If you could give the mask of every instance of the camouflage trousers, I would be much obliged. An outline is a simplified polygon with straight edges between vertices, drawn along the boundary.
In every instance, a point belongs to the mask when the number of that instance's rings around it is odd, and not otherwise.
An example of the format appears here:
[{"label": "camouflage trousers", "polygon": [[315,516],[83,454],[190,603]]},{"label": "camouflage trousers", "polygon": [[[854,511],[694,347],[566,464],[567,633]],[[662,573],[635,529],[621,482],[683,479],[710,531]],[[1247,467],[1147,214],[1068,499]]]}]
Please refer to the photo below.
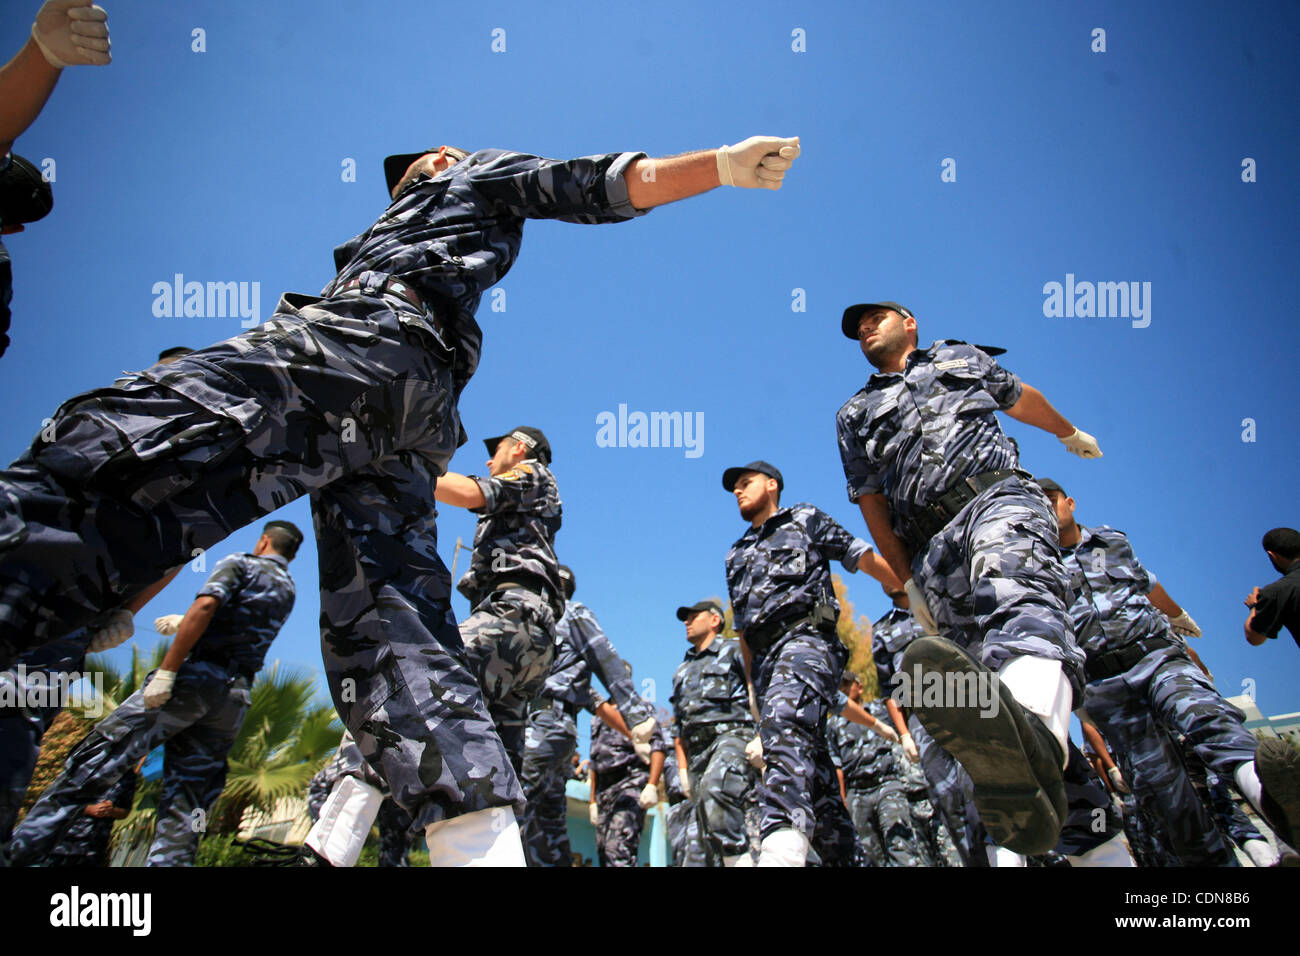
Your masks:
[{"label": "camouflage trousers", "polygon": [[409,867],[412,844],[411,823],[409,815],[389,797],[382,802],[379,808],[376,821],[379,833],[379,847],[377,867]]},{"label": "camouflage trousers", "polygon": [[1195,751],[1190,751],[1183,748],[1180,744],[1186,770],[1202,800],[1224,835],[1240,847],[1252,840],[1268,841],[1236,803],[1223,779],[1207,768]]},{"label": "camouflage trousers", "polygon": [[[48,693],[52,687],[65,686],[69,679],[84,672],[88,634],[83,630],[35,649],[21,657],[17,663],[22,667],[0,672],[0,845],[7,842],[22,805],[38,759],[44,734],[65,703],[59,694]],[[34,697],[39,684],[43,686],[42,700]]]},{"label": "camouflage trousers", "polygon": [[847,805],[856,832],[872,864],[876,866],[915,867],[925,865],[918,843],[917,833],[912,824],[912,813],[904,786],[897,780],[884,780],[869,787],[846,785]]},{"label": "camouflage trousers", "polygon": [[1126,672],[1087,684],[1085,708],[1117,754],[1125,753],[1131,773],[1127,781],[1139,799],[1158,807],[1165,826],[1166,843],[1184,865],[1223,865],[1226,859],[1236,859],[1196,790],[1166,729],[1186,736],[1186,746],[1220,776],[1231,780],[1237,766],[1253,760],[1257,742],[1244,726],[1244,715],[1220,696],[1210,682],[1177,645],[1153,650]]},{"label": "camouflage trousers", "polygon": [[514,588],[493,592],[477,604],[470,616],[459,627],[471,671],[476,676],[486,701],[489,713],[516,773],[520,773],[524,757],[528,704],[541,690],[549,673],[555,650],[555,620],[552,608],[542,596],[527,590]]},{"label": "camouflage trousers", "polygon": [[528,717],[523,763],[520,778],[527,801],[527,808],[521,824],[529,866],[572,866],[572,857],[567,828],[567,810],[566,785],[572,774],[572,757],[577,745],[576,721],[558,704],[543,707],[538,700]]},{"label": "camouflage trousers", "polygon": [[337,711],[366,757],[419,827],[459,814],[505,805],[522,813],[523,795],[467,662],[451,608],[449,573],[437,553],[433,488],[456,449],[460,428],[448,351],[424,316],[380,297],[344,296],[332,299],[283,300],[271,320],[258,328],[65,403],[29,451],[0,475],[0,668],[28,648],[81,625],[102,610],[118,606],[182,562],[291,500],[310,493],[319,557],[323,666]]},{"label": "camouflage trousers", "polygon": [[700,839],[705,840],[716,865],[722,865],[721,857],[739,855],[750,851],[750,841],[746,826],[746,812],[758,802],[758,774],[745,756],[745,748],[755,734],[753,727],[729,729],[710,737],[707,730],[690,735],[687,741],[692,797]]},{"label": "camouflage trousers", "polygon": [[636,867],[641,837],[647,811],[641,808],[638,798],[649,780],[649,770],[638,762],[617,769],[598,773],[596,796],[598,819],[596,837],[599,863],[600,867]]},{"label": "camouflage trousers", "polygon": [[928,867],[960,867],[963,863],[941,814],[937,810],[927,787],[917,790],[912,790],[907,793],[912,819],[912,825],[917,837],[916,845],[922,865]]},{"label": "camouflage trousers", "polygon": [[242,723],[250,700],[247,678],[230,675],[216,665],[186,663],[178,673],[171,698],[161,708],[147,709],[139,689],[96,726],[68,756],[63,773],[49,786],[14,833],[10,848],[10,861],[16,865],[38,865],[50,855],[89,804],[98,802],[123,774],[133,772],[135,764],[160,744],[165,746],[164,771],[154,839],[146,863],[151,866],[188,866],[194,863],[200,835],[206,831],[206,813],[225,787],[227,756]]},{"label": "camouflage trousers", "polygon": [[759,790],[760,826],[763,838],[780,829],[802,830],[825,866],[853,866],[861,853],[850,817],[840,798],[837,779],[825,738],[826,719],[848,657],[847,648],[832,634],[827,636],[803,624],[783,634],[770,647],[754,652],[752,668],[760,715],[759,731],[766,765]]},{"label": "camouflage trousers", "polygon": [[1106,789],[1089,761],[1071,740],[1068,745],[1068,761],[1063,773],[1068,810],[1055,852],[1065,856],[1078,856],[1098,847],[1121,833],[1122,824]]},{"label": "camouflage trousers", "polygon": [[987,835],[974,803],[973,783],[958,761],[934,741],[915,715],[908,715],[908,727],[918,748],[921,767],[936,806],[945,823],[962,865],[973,867],[988,867],[986,851]]},{"label": "camouflage trousers", "polygon": [[977,495],[931,540],[926,550],[913,558],[912,570],[941,633],[969,650],[987,667],[995,672],[1013,658],[1027,655],[1062,661],[1064,676],[1070,681],[1077,702],[1082,697],[1084,655],[1075,642],[1068,612],[1070,592],[1068,576],[1060,560],[1057,521],[1047,498],[1038,486],[1024,478],[1011,477]]},{"label": "camouflage trousers", "polygon": [[[1182,865],[1177,855],[1169,848],[1166,827],[1163,821],[1163,811],[1148,794],[1140,798],[1132,793],[1120,795],[1123,828],[1136,862],[1141,867],[1176,867]],[[1126,781],[1132,780],[1132,770],[1126,754],[1116,753],[1116,760]],[[1208,858],[1214,862],[1206,865],[1226,865],[1229,852],[1226,844],[1218,855],[1209,854]]]},{"label": "camouflage trousers", "polygon": [[669,806],[665,815],[665,825],[672,855],[672,865],[679,867],[706,867],[708,862],[705,856],[703,842],[700,837],[699,822],[693,801],[684,799]]}]

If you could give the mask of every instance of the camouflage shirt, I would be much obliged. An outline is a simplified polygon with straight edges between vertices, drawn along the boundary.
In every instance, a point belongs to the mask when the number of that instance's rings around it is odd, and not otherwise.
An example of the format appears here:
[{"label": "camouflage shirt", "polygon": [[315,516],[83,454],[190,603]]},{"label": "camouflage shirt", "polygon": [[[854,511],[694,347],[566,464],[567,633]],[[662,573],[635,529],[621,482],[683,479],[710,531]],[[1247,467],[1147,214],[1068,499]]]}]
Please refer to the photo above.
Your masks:
[{"label": "camouflage shirt", "polygon": [[269,647],[292,610],[295,597],[295,587],[287,569],[289,561],[279,554],[269,553],[259,556],[242,552],[222,558],[197,596],[215,597],[220,603],[205,631],[190,653],[190,659],[215,663],[251,679],[261,667]]},{"label": "camouflage shirt", "polygon": [[752,724],[743,658],[738,641],[715,637],[702,651],[690,646],[674,674],[671,701],[674,711],[671,735],[677,738],[688,738],[711,724],[726,722]]},{"label": "camouflage shirt", "polygon": [[433,179],[423,175],[405,188],[369,230],[334,249],[337,277],[324,290],[325,297],[367,272],[392,275],[413,287],[444,324],[455,352],[453,371],[458,394],[475,371],[481,354],[482,332],[474,318],[482,293],[504,278],[519,253],[525,219],[556,219],[585,224],[624,221],[643,214],[629,203],[624,171],[645,153],[619,153],[560,161],[496,149],[484,149],[474,153]]},{"label": "camouflage shirt", "polygon": [[1138,562],[1125,534],[1107,526],[1089,528],[1079,525],[1080,541],[1072,548],[1062,548],[1062,561],[1068,572],[1074,597],[1070,610],[1077,641],[1088,656],[1122,647],[1136,640],[1157,634],[1181,644],[1181,640],[1169,627],[1169,619],[1146,598],[1157,579]]},{"label": "camouflage shirt", "polygon": [[893,690],[892,678],[900,671],[903,653],[912,641],[923,634],[922,627],[906,609],[892,608],[872,625],[871,640],[872,653],[881,692],[887,695]]},{"label": "camouflage shirt", "polygon": [[563,615],[557,623],[555,657],[540,696],[576,705],[594,713],[595,701],[591,684],[593,674],[601,681],[629,726],[633,726],[654,715],[648,705],[637,695],[621,659],[591,611],[581,602],[567,601]]},{"label": "camouflage shirt", "polygon": [[850,500],[856,501],[861,495],[883,493],[890,503],[892,528],[899,537],[920,508],[933,503],[960,479],[993,470],[1019,468],[1015,445],[1003,432],[994,412],[1013,406],[1020,398],[1023,383],[980,349],[953,339],[910,352],[903,373],[873,373],[865,386],[844,404],[837,414],[838,442]]},{"label": "camouflage shirt", "polygon": [[797,504],[776,510],[759,528],[750,527],[733,545],[724,560],[736,631],[742,632],[760,623],[777,621],[813,611],[818,605],[829,606],[838,616],[839,606],[833,591],[829,561],[838,559],[849,572],[856,572],[862,556],[871,550],[871,546],[848,532],[827,514],[808,504]]},{"label": "camouflage shirt", "polygon": [[[469,476],[477,483],[485,498],[484,506],[471,510],[481,516],[476,526],[470,569],[458,584],[458,589],[476,606],[499,581],[529,580],[547,585],[552,601],[558,604],[558,595],[563,594],[554,547],[554,537],[561,524],[561,504],[554,476],[538,459],[527,459],[509,471],[494,477]],[[556,606],[557,617],[563,609]]]},{"label": "camouflage shirt", "polygon": [[[598,774],[605,774],[617,769],[633,765],[640,767],[645,767],[636,754],[632,741],[597,718],[592,718],[591,726],[590,766]],[[650,741],[651,750],[665,753],[665,762],[672,758],[673,749],[661,724],[656,722],[654,733]],[[606,699],[596,692],[594,696],[597,706]]]},{"label": "camouflage shirt", "polygon": [[[836,712],[828,715],[825,734],[832,763],[844,772],[846,788],[861,789],[877,785],[897,770],[893,745],[864,726],[851,721]],[[876,707],[877,700],[865,705],[870,713],[888,725],[889,719],[883,707]]]}]

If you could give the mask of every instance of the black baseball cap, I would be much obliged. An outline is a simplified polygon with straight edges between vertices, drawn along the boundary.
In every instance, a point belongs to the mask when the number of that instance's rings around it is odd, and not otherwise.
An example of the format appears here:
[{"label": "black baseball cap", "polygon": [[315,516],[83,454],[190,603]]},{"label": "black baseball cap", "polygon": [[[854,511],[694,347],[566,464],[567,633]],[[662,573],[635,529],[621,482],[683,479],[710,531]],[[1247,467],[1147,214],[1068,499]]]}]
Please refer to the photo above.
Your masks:
[{"label": "black baseball cap", "polygon": [[724,612],[717,602],[712,600],[705,600],[688,607],[684,606],[677,609],[676,614],[678,620],[683,622],[690,616],[696,613],[706,611],[716,614],[725,620]]},{"label": "black baseball cap", "polygon": [[722,478],[723,488],[729,492],[733,491],[738,480],[745,472],[757,472],[777,480],[779,490],[783,490],[784,484],[781,472],[774,466],[767,462],[761,460],[757,460],[743,466],[732,467],[725,470]]},{"label": "black baseball cap", "polygon": [[499,443],[504,439],[509,438],[522,442],[531,449],[535,456],[541,460],[543,464],[549,465],[552,459],[551,448],[547,439],[541,430],[530,426],[519,426],[507,434],[490,438],[484,439],[484,443],[489,455],[494,455]]},{"label": "black baseball cap", "polygon": [[194,350],[188,347],[180,346],[176,346],[164,350],[159,353],[157,361],[162,361],[173,356],[178,358],[192,353]]},{"label": "black baseball cap", "polygon": [[10,162],[7,168],[0,170],[0,224],[7,225],[25,224],[43,219],[51,210],[53,205],[52,189],[38,168],[29,161],[15,154],[10,154]]},{"label": "black baseball cap", "polygon": [[565,594],[566,599],[571,598],[576,590],[576,578],[571,568],[565,565],[558,565],[558,572]]},{"label": "black baseball cap", "polygon": [[895,311],[906,317],[914,317],[910,310],[896,302],[890,301],[875,303],[866,303],[853,305],[845,309],[842,318],[842,332],[848,338],[856,341],[858,337],[858,325],[861,317],[865,314],[874,310],[887,309]]},{"label": "black baseball cap", "polygon": [[1040,486],[1045,493],[1052,492],[1057,492],[1069,497],[1063,488],[1055,481],[1049,478],[1035,478],[1036,483]]}]

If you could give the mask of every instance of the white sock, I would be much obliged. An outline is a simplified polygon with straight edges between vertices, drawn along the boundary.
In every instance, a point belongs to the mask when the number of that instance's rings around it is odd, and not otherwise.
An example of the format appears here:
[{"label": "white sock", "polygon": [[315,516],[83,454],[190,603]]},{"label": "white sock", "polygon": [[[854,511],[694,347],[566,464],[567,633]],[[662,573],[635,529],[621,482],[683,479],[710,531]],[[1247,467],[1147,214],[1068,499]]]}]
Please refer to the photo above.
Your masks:
[{"label": "white sock", "polygon": [[756,867],[802,867],[806,865],[810,841],[802,831],[791,829],[782,829],[774,832],[763,838],[760,848],[760,857]]},{"label": "white sock", "polygon": [[1127,844],[1120,835],[1116,836],[1097,847],[1082,854],[1067,856],[1072,866],[1085,868],[1092,867],[1135,867],[1136,863]]},{"label": "white sock", "polygon": [[335,867],[354,867],[365,843],[384,797],[382,791],[354,777],[345,776],[336,783],[321,810],[320,816],[303,842]]},{"label": "white sock", "polygon": [[1262,798],[1262,785],[1256,772],[1254,760],[1239,765],[1234,772],[1234,779],[1238,790],[1251,804],[1260,815],[1264,816],[1261,806]]},{"label": "white sock", "polygon": [[1011,659],[998,672],[998,678],[1022,706],[1042,719],[1061,747],[1063,769],[1068,762],[1069,720],[1073,704],[1073,694],[1060,661],[1026,655]]},{"label": "white sock", "polygon": [[498,807],[473,812],[431,824],[426,828],[426,842],[428,846],[430,867],[490,866],[495,867],[524,867],[526,862],[517,821],[510,807]]},{"label": "white sock", "polygon": [[990,867],[998,868],[1007,867],[1025,867],[1027,864],[1025,856],[1014,852],[1004,847],[990,845],[985,847]]},{"label": "white sock", "polygon": [[733,856],[723,856],[723,861],[724,867],[752,868],[754,865],[751,855],[747,852]]},{"label": "white sock", "polygon": [[1271,867],[1277,864],[1279,860],[1279,856],[1265,840],[1253,839],[1245,842],[1243,849],[1257,867]]}]

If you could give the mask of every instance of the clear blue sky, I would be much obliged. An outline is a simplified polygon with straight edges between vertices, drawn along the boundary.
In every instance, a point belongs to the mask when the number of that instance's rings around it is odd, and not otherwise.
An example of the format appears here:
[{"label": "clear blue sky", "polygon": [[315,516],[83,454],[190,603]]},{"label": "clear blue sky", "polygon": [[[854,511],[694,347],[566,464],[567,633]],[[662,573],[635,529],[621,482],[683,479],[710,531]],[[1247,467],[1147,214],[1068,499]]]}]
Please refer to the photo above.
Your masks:
[{"label": "clear blue sky", "polygon": [[[156,318],[153,284],[172,280],[258,282],[263,319],[283,290],[317,292],[332,276],[332,247],[367,228],[385,207],[381,157],[445,142],[566,157],[628,148],[659,155],[735,142],[752,134],[801,135],[804,151],[780,193],[721,190],[616,227],[530,223],[499,314],[484,303],[485,357],[460,406],[472,439],[451,466],[462,473],[482,470],[481,438],[525,422],[547,430],[566,513],[556,546],[588,604],[661,703],[685,646],[674,608],[725,591],[722,556],[744,526],[719,480],[723,468],[762,456],[785,470],[788,502],[810,500],[862,535],[866,531],[844,492],[832,416],[871,370],[838,329],[841,308],[854,301],[895,298],[917,313],[924,341],[945,336],[1007,347],[1004,364],[1041,389],[1074,423],[1098,437],[1106,457],[1084,463],[1050,437],[1008,420],[1029,470],[1056,478],[1078,498],[1080,520],[1126,529],[1139,555],[1206,630],[1197,647],[1228,695],[1252,679],[1264,713],[1300,710],[1300,651],[1289,637],[1252,649],[1242,639],[1243,596],[1276,577],[1258,544],[1266,528],[1300,524],[1291,474],[1296,461],[1294,286],[1297,260],[1297,7],[1287,3],[961,3],[353,4],[286,0],[274,3],[105,4],[114,43],[111,67],[67,70],[44,113],[15,147],[32,161],[56,160],[55,211],[8,243],[15,274],[13,346],[0,363],[0,456],[16,458],[62,399],[149,363],[167,345],[203,346],[240,332],[238,318]],[[1075,279],[1151,283],[1150,326],[1119,318],[1046,318],[1043,286]],[[598,447],[596,417],[627,410],[703,413],[703,450]],[[270,656],[320,672],[315,552],[309,543],[293,566],[300,602]],[[154,616],[185,610],[204,576],[188,570],[138,618],[145,645]],[[7,3],[0,56],[18,50],[37,4]],[[473,531],[473,516],[446,508],[439,521],[444,558]],[[850,578],[850,597],[874,619],[886,606],[874,581]],[[257,531],[235,533],[217,552],[251,549]],[[303,500],[277,515],[310,526]],[[1256,160],[1258,182],[1242,183],[1243,158]],[[1106,30],[1106,53],[1091,52],[1093,29]],[[940,181],[944,159],[956,160],[956,182]],[[205,30],[206,53],[191,51],[193,29]],[[1255,420],[1256,442],[1242,442],[1245,418]],[[505,52],[492,52],[494,29],[504,29]],[[792,51],[794,29],[804,30],[806,52]],[[355,183],[340,174],[355,159]]]}]

